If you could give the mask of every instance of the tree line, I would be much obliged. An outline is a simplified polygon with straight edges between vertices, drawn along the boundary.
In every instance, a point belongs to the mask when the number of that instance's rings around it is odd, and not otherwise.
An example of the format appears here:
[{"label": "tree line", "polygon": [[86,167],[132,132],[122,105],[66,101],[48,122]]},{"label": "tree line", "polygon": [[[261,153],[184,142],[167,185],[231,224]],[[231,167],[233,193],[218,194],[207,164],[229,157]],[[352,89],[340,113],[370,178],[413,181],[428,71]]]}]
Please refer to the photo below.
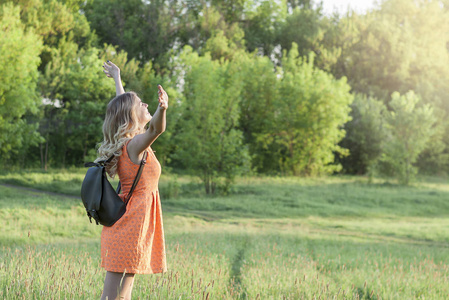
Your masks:
[{"label": "tree line", "polygon": [[449,34],[448,1],[408,0],[386,0],[365,14],[354,13],[325,15],[320,3],[310,0],[158,0],[154,1],[84,0],[0,0],[0,72],[0,163],[4,168],[80,166],[96,156],[96,146],[102,139],[101,129],[106,106],[115,94],[113,82],[102,74],[102,61],[111,60],[120,67],[126,90],[133,90],[153,108],[157,105],[157,84],[162,84],[170,96],[167,130],[154,146],[161,163],[174,169],[193,173],[201,177],[208,193],[220,188],[227,190],[237,174],[250,173],[308,176],[334,173],[395,175],[402,183],[408,183],[419,172],[430,174],[446,174],[449,170],[449,125],[447,115],[449,111]]}]

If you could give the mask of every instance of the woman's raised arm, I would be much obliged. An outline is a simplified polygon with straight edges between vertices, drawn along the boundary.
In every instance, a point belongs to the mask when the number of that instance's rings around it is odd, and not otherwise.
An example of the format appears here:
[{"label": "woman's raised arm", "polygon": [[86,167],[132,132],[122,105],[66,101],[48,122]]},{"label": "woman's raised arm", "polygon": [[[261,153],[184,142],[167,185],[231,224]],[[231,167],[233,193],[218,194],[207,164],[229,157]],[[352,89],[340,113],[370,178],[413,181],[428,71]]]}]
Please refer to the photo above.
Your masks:
[{"label": "woman's raised arm", "polygon": [[163,89],[161,85],[158,85],[158,100],[159,104],[157,109],[155,113],[149,123],[149,129],[150,129],[158,133],[158,135],[164,132],[166,127],[166,110],[168,107],[168,96],[164,89]]},{"label": "woman's raised arm", "polygon": [[122,85],[120,73],[120,70],[115,64],[108,60],[108,61],[103,64],[104,71],[103,71],[106,75],[106,76],[114,79],[116,88],[116,96],[118,96],[125,93],[124,89]]},{"label": "woman's raised arm", "polygon": [[168,96],[164,89],[163,89],[161,85],[158,85],[158,100],[159,104],[157,109],[149,123],[148,128],[145,133],[140,134],[134,137],[131,141],[128,146],[128,152],[134,157],[139,157],[135,160],[140,161],[143,151],[151,145],[157,138],[161,134],[165,131],[166,127],[166,111],[168,107]]}]

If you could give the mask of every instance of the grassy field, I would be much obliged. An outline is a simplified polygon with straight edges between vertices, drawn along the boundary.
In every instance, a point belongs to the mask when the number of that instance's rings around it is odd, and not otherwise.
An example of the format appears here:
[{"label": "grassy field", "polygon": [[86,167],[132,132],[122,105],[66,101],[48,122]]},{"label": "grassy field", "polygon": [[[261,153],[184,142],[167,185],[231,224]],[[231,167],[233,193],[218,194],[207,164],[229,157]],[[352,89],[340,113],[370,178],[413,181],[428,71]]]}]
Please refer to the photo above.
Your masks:
[{"label": "grassy field", "polygon": [[[229,196],[203,196],[202,186],[193,178],[164,175],[160,183],[169,270],[166,274],[137,276],[133,295],[135,299],[398,299],[449,299],[449,185],[442,179],[425,180],[407,188],[378,180],[371,184],[361,177],[334,177],[314,179],[294,178],[240,178]],[[64,171],[9,173],[0,174],[0,182],[69,195],[65,196],[22,189],[0,185],[0,299],[99,299],[105,273],[100,267],[100,249],[99,238],[101,227],[89,223],[80,200],[76,199],[85,170],[75,169]]]}]

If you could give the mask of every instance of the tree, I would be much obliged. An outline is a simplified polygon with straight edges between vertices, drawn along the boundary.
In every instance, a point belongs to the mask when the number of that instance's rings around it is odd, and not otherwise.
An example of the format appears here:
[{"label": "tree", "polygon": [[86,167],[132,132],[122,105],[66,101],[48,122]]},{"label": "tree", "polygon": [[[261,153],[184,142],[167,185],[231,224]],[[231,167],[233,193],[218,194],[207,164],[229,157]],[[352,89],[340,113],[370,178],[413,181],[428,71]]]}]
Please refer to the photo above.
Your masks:
[{"label": "tree", "polygon": [[307,8],[311,8],[314,1],[312,0],[288,0],[286,1],[287,3],[289,8],[294,9],[297,7]]},{"label": "tree", "polygon": [[297,45],[293,44],[290,52],[284,54],[282,62],[282,69],[279,73],[280,79],[277,86],[279,94],[276,104],[276,109],[272,123],[273,125],[271,133],[259,136],[259,140],[263,140],[268,145],[272,143],[279,145],[283,155],[280,162],[281,168],[285,173],[290,173],[297,176],[302,174],[307,175],[313,175],[338,171],[342,166],[332,164],[334,160],[334,153],[345,154],[347,150],[342,148],[338,144],[345,134],[341,126],[349,120],[350,105],[353,100],[352,96],[349,92],[350,88],[344,78],[337,80],[327,73],[314,67],[313,61],[314,55],[310,54],[308,59],[299,57]]},{"label": "tree", "polygon": [[29,28],[33,28],[33,31],[41,37],[44,45],[41,55],[41,63],[39,67],[39,71],[43,71],[51,56],[52,49],[57,48],[60,40],[65,38],[70,35],[70,39],[80,47],[90,46],[97,41],[95,35],[90,29],[89,24],[84,14],[80,13],[80,8],[81,0],[69,0],[65,1],[53,0],[19,0],[14,1],[20,8],[20,14],[22,22]]},{"label": "tree", "polygon": [[220,13],[223,17],[226,23],[231,24],[236,23],[242,20],[245,13],[245,9],[247,4],[251,4],[252,1],[248,0],[210,0],[205,3],[209,2],[211,6],[214,6]]},{"label": "tree", "polygon": [[357,36],[348,49],[342,54],[339,63],[340,72],[346,75],[354,91],[370,95],[388,102],[392,93],[396,91],[403,93],[412,90],[421,95],[425,101],[434,103],[441,102],[442,106],[446,106],[445,110],[449,111],[447,107],[447,101],[443,101],[449,92],[449,86],[443,81],[448,77],[449,53],[447,49],[447,43],[449,39],[449,17],[438,1],[427,1],[389,0],[382,3],[381,8],[373,11],[362,17],[358,16],[349,16]]},{"label": "tree", "polygon": [[428,141],[425,149],[420,154],[417,161],[414,165],[418,168],[418,172],[423,174],[438,175],[447,174],[449,171],[449,150],[447,146],[449,143],[449,122],[446,117],[446,112],[434,109],[434,114],[437,120],[434,126],[434,133]]},{"label": "tree", "polygon": [[258,56],[254,54],[246,54],[235,57],[240,67],[240,71],[242,75],[242,86],[240,109],[240,129],[243,133],[245,142],[248,146],[251,157],[252,167],[258,172],[271,173],[277,173],[279,170],[279,163],[281,156],[279,146],[273,143],[269,144],[259,137],[268,134],[272,132],[274,119],[279,99],[278,80],[274,65],[267,56]]},{"label": "tree", "polygon": [[[183,1],[175,0],[166,0],[146,1],[136,0],[124,1],[116,0],[112,1],[108,0],[88,0],[83,8],[86,16],[102,43],[111,44],[128,53],[130,57],[144,63],[151,61],[155,68],[164,67],[170,56],[170,50],[175,48],[179,42],[181,48],[187,39],[189,39],[189,30],[191,30],[185,22],[190,22],[189,13],[185,6]],[[182,15],[186,9],[186,18]]]},{"label": "tree", "polygon": [[[300,56],[307,56],[312,50],[315,55],[314,63],[317,67],[326,71],[330,71],[337,62],[341,54],[343,44],[343,40],[339,36],[342,32],[338,30],[338,25],[340,21],[338,16],[327,17],[322,14],[322,9],[320,4],[316,9],[310,7],[310,4],[304,3],[302,5],[296,4],[292,10],[279,25],[277,29],[277,35],[276,42],[281,46],[282,50],[290,51],[292,43],[297,44]],[[297,1],[292,1],[291,5]]]},{"label": "tree", "polygon": [[186,47],[182,53],[181,60],[185,73],[184,80],[182,106],[182,115],[178,123],[179,132],[175,138],[177,145],[183,145],[176,148],[174,158],[188,170],[199,175],[204,184],[206,193],[214,193],[222,177],[225,181],[223,187],[226,192],[236,175],[240,173],[248,159],[247,151],[243,143],[242,131],[238,130],[239,109],[241,88],[238,66],[228,61],[213,61],[207,52],[203,57],[195,53],[190,47]]},{"label": "tree", "polygon": [[340,144],[343,148],[350,149],[349,155],[339,158],[345,172],[353,174],[367,174],[379,159],[382,153],[382,148],[383,142],[386,137],[385,122],[385,115],[387,112],[387,108],[383,102],[372,97],[368,97],[362,94],[356,94],[353,102],[351,106],[351,120],[343,126],[347,133]]},{"label": "tree", "polygon": [[398,92],[393,93],[392,98],[389,104],[392,110],[387,113],[386,118],[388,137],[384,140],[383,151],[381,158],[381,162],[387,164],[398,178],[401,183],[408,184],[413,178],[418,169],[413,165],[416,161],[419,155],[426,147],[427,143],[431,138],[434,133],[434,127],[436,120],[432,106],[428,104],[418,106],[420,99],[412,90],[406,94],[401,96]]},{"label": "tree", "polygon": [[0,82],[0,151],[3,160],[7,160],[12,153],[17,153],[20,147],[39,142],[39,136],[35,132],[37,123],[29,124],[24,117],[27,113],[36,114],[39,108],[40,102],[36,89],[38,76],[38,66],[40,62],[39,55],[42,49],[42,41],[38,35],[36,35],[32,29],[26,29],[20,18],[20,8],[9,3],[0,6],[0,30],[2,33],[0,36],[0,74],[2,74]]},{"label": "tree", "polygon": [[[57,165],[74,164],[80,164],[86,160],[90,149],[94,149],[96,144],[102,140],[102,125],[107,103],[115,96],[113,83],[103,74],[101,66],[105,58],[100,56],[100,50],[92,47],[79,49],[77,45],[69,40],[61,39],[57,49],[53,49],[51,59],[41,77],[41,88],[48,104],[45,108],[46,113],[42,121],[42,133],[46,138],[46,143],[40,149],[48,155],[42,155],[44,168],[50,162]],[[108,56],[111,61],[114,56]]]},{"label": "tree", "polygon": [[[72,151],[68,145],[73,128],[73,121],[67,121],[67,116],[75,113],[70,111],[72,103],[66,99],[74,96],[73,89],[70,96],[66,93],[72,79],[69,74],[74,63],[84,64],[81,68],[85,68],[89,50],[95,41],[95,36],[90,30],[89,25],[84,15],[80,13],[80,0],[59,1],[55,0],[21,0],[15,1],[18,5],[21,21],[28,32],[33,32],[39,36],[38,42],[23,40],[15,44],[21,49],[27,49],[34,45],[40,48],[36,71],[20,82],[38,81],[38,92],[29,86],[26,92],[20,93],[26,98],[30,92],[36,94],[26,99],[36,101],[38,107],[29,104],[27,108],[39,114],[26,113],[23,122],[36,124],[32,130],[26,129],[35,136],[41,135],[44,139],[39,139],[40,144],[38,149],[29,142],[37,139],[27,138],[26,144],[32,148],[26,149],[22,146],[20,154],[16,154],[16,160],[25,155],[30,163],[34,160],[39,160],[39,152],[42,167],[47,167],[49,159],[58,165],[64,165],[67,157],[71,159],[77,155],[78,148],[83,153],[83,147],[75,146]],[[87,57],[75,57],[80,52]],[[100,68],[99,73],[101,73],[101,66],[96,61],[96,68]],[[19,60],[26,64],[28,58]],[[17,131],[16,135],[19,139],[20,135]],[[18,34],[12,41],[16,38],[21,38]],[[21,44],[27,42],[26,47]],[[18,103],[27,103],[25,100]],[[27,55],[27,50],[22,53]],[[26,71],[22,75],[27,76]],[[25,83],[22,87],[28,87]],[[40,124],[39,130],[36,125]]]},{"label": "tree", "polygon": [[200,37],[205,40],[202,47],[200,47],[199,52],[204,54],[209,51],[212,59],[218,59],[222,58],[227,59],[232,59],[236,54],[240,54],[239,49],[244,49],[245,40],[244,39],[244,32],[237,23],[226,23],[219,11],[212,7],[209,8],[205,7],[202,12],[202,16],[198,19],[201,25]]},{"label": "tree", "polygon": [[[379,99],[388,104],[394,91],[404,94],[411,90],[415,91],[424,103],[431,103],[436,109],[437,117],[436,132],[429,141],[427,149],[423,150],[417,162],[421,170],[431,171],[437,173],[449,170],[449,146],[447,118],[449,111],[447,98],[449,94],[449,86],[446,81],[449,76],[449,52],[447,47],[449,40],[449,21],[447,7],[443,7],[440,1],[426,1],[390,0],[382,2],[379,8],[364,15],[350,14],[341,20],[338,24],[340,40],[348,42],[342,46],[342,53],[337,62],[331,70],[336,77],[346,76],[354,92],[365,94]],[[346,164],[346,168],[355,169],[359,167]],[[358,149],[350,148],[351,153],[357,153]]]},{"label": "tree", "polygon": [[246,10],[245,19],[240,22],[240,26],[244,30],[245,34],[246,47],[249,52],[257,51],[258,53],[269,57],[273,52],[276,45],[276,41],[279,28],[286,17],[287,12],[287,8],[284,1],[279,2],[279,1],[266,0],[264,1],[258,1],[257,5],[251,5]]}]

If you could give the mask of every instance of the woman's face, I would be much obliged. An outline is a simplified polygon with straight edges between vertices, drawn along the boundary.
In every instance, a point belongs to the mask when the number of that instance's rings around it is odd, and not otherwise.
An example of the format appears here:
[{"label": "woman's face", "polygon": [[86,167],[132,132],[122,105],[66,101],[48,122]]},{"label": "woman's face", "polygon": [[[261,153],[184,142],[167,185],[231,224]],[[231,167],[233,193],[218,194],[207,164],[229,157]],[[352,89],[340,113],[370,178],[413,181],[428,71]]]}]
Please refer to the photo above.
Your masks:
[{"label": "woman's face", "polygon": [[139,122],[144,126],[150,121],[152,117],[148,110],[148,104],[142,102],[140,98],[137,98],[137,115],[139,119]]}]

